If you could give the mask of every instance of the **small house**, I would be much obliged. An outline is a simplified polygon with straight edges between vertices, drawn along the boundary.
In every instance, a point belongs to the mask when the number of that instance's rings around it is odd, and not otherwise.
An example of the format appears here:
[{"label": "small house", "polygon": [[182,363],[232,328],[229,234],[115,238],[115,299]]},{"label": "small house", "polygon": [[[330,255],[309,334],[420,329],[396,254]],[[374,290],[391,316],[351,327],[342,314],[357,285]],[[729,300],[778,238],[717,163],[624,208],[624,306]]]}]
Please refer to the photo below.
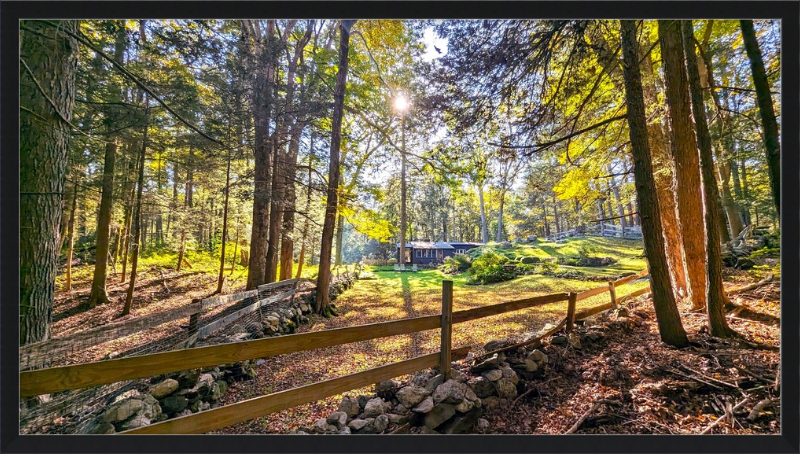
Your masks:
[{"label": "small house", "polygon": [[[482,245],[481,243],[459,242],[442,242],[420,241],[412,241],[406,243],[406,256],[405,265],[433,265],[443,263],[445,258],[454,256],[459,253],[463,254],[468,250]],[[399,257],[400,243],[396,243],[397,250],[396,257]]]}]

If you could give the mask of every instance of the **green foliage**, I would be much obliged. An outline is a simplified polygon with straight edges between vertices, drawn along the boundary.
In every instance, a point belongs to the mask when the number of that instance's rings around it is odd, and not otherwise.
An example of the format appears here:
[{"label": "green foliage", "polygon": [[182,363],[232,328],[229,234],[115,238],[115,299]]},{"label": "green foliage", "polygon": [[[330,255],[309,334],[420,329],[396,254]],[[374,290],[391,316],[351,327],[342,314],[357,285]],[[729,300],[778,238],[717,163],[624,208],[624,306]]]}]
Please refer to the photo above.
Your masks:
[{"label": "green foliage", "polygon": [[447,274],[455,274],[464,272],[470,269],[472,262],[472,258],[465,254],[456,254],[452,257],[446,257],[443,265],[439,266],[441,271]]},{"label": "green foliage", "polygon": [[754,260],[762,258],[780,254],[780,248],[774,248],[765,247],[751,252],[750,258]]},{"label": "green foliage", "polygon": [[539,262],[540,261],[539,257],[533,256],[526,256],[521,258],[521,263],[524,264],[534,264]]},{"label": "green foliage", "polygon": [[509,261],[506,257],[492,252],[489,252],[482,255],[473,261],[469,270],[470,278],[466,283],[473,284],[486,284],[494,282],[501,282],[515,278],[515,273],[505,269],[503,265]]},{"label": "green foliage", "polygon": [[598,250],[595,245],[585,244],[578,247],[578,252],[579,256],[583,259],[594,257]]},{"label": "green foliage", "polygon": [[559,267],[558,264],[552,261],[544,261],[540,264],[539,268],[539,272],[542,274],[549,273],[553,273],[557,271]]}]

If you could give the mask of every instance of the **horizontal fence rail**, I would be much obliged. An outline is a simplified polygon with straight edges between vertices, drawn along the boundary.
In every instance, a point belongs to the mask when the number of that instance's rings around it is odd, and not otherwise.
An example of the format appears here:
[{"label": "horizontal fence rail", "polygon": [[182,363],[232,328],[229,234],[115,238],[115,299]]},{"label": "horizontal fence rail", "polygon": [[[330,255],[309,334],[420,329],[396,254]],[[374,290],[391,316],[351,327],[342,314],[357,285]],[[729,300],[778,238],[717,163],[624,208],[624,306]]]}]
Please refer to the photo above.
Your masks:
[{"label": "horizontal fence rail", "polygon": [[[322,331],[172,351],[147,355],[30,371],[20,372],[20,396],[25,397],[134,379],[154,376],[165,373],[267,357],[367,340],[440,328],[441,315],[433,315]],[[569,293],[557,293],[456,312],[452,313],[452,323],[456,324],[504,313],[568,300]],[[624,278],[630,283],[637,275]],[[575,317],[582,318],[583,313],[579,311]],[[600,287],[604,291],[608,292],[608,287]],[[581,300],[581,293],[576,298]]]},{"label": "horizontal fence rail", "polygon": [[[451,350],[445,338],[452,325],[508,312],[569,300],[566,317],[556,328],[566,326],[569,331],[574,322],[609,309],[614,305],[648,292],[648,286],[618,298],[614,294],[614,288],[647,275],[647,270],[581,293],[559,293],[523,299],[477,308],[453,312],[451,318],[441,314],[307,333],[188,349],[24,372],[20,372],[20,396],[25,397],[154,376],[165,373],[211,366],[308,350],[440,328],[443,336],[440,352],[301,387],[264,396],[124,432],[128,434],[163,433],[202,433],[347,391],[439,364],[444,372],[448,369],[441,362],[465,357],[468,347],[452,351],[452,357],[443,353],[444,349]],[[188,315],[196,316],[199,310],[255,296],[260,292],[291,285],[292,291],[259,300],[203,328],[207,334],[233,320],[237,314],[295,295],[298,281],[288,280],[262,286],[255,290],[198,301],[184,307],[140,318],[158,321],[168,317],[179,318]],[[576,312],[576,302],[609,291],[612,302]],[[448,306],[444,302],[448,293],[443,290],[443,307]]]}]

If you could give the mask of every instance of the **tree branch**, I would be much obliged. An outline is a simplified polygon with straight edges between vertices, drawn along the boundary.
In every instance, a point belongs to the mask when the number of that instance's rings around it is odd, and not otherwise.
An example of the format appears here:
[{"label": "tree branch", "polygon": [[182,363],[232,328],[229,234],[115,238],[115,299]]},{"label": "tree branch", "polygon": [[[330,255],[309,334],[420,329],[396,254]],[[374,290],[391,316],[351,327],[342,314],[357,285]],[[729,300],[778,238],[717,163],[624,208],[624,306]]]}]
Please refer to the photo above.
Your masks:
[{"label": "tree branch", "polygon": [[163,99],[147,86],[136,76],[129,71],[122,65],[113,58],[108,55],[96,46],[87,38],[79,34],[74,33],[68,30],[62,29],[52,22],[48,21],[41,21],[71,36],[94,51],[98,55],[102,57],[108,61],[124,75],[135,83],[139,87],[150,95],[170,113],[178,120],[197,133],[208,140],[222,146],[227,146],[218,140],[211,137],[186,120],[179,114],[172,109]]},{"label": "tree branch", "polygon": [[601,127],[613,122],[627,118],[627,113],[625,113],[605,120],[577,131],[555,140],[534,145],[515,145],[517,146],[498,144],[500,143],[489,142],[489,145],[510,149],[533,149],[533,152],[536,152],[570,139],[576,136]]}]

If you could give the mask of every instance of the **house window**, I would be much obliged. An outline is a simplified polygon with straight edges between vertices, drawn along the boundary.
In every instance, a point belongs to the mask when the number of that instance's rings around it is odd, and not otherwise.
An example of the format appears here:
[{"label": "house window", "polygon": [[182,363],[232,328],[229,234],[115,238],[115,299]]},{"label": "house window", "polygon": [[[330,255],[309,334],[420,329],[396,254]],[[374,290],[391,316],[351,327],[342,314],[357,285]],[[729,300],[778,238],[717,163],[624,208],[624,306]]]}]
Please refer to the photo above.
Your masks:
[{"label": "house window", "polygon": [[415,250],[415,256],[419,258],[420,256],[421,258],[421,251],[419,250]]}]

